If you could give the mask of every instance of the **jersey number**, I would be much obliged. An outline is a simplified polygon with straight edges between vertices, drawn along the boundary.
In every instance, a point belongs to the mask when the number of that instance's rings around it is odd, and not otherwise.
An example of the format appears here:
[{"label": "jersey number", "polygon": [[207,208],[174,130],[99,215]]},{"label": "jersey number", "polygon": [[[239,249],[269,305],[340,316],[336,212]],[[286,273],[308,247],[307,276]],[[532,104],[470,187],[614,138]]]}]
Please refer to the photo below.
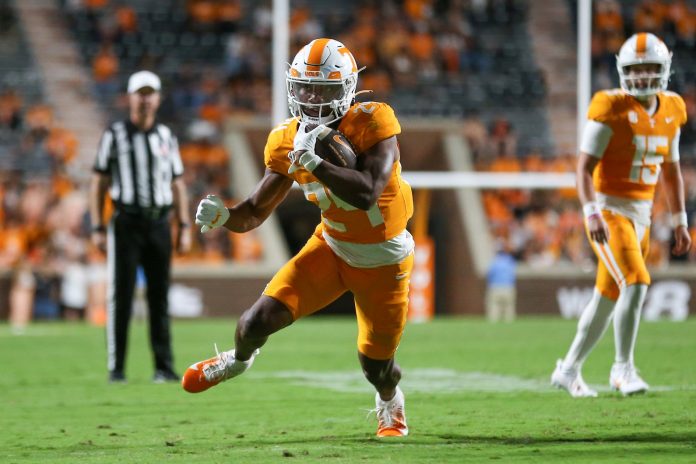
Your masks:
[{"label": "jersey number", "polygon": [[[347,211],[353,211],[358,209],[333,194],[319,182],[311,182],[306,184],[300,184],[306,198],[310,201],[318,205],[322,212],[322,217],[325,224],[338,232],[348,232],[345,224],[328,219],[323,214],[333,205],[338,208]],[[366,211],[370,225],[375,227],[384,223],[384,219],[378,205],[374,204],[370,209]]]},{"label": "jersey number", "polygon": [[631,168],[630,177],[630,181],[652,185],[656,185],[661,168],[660,166],[663,161],[663,156],[658,154],[658,147],[664,147],[668,148],[668,138],[664,136],[654,136],[634,135],[633,142],[636,148]]}]

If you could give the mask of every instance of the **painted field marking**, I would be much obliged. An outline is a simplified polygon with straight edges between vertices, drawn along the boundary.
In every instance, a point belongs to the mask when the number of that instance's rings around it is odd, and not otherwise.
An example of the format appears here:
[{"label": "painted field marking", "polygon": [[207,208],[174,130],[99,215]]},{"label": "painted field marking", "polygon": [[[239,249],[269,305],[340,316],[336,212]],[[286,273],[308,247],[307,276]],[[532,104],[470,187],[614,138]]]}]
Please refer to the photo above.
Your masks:
[{"label": "painted field marking", "polygon": [[[406,369],[400,385],[409,392],[430,393],[489,392],[503,393],[522,392],[552,393],[559,391],[550,385],[548,379],[528,379],[517,376],[483,372],[463,372],[450,369],[424,368],[422,369]],[[283,379],[296,386],[309,387],[348,393],[369,392],[374,391],[359,371],[319,371],[290,370],[269,373],[249,372],[249,379]],[[696,385],[678,386],[652,386],[650,391],[661,391],[696,390]],[[610,391],[609,386],[593,385],[599,391]]]}]

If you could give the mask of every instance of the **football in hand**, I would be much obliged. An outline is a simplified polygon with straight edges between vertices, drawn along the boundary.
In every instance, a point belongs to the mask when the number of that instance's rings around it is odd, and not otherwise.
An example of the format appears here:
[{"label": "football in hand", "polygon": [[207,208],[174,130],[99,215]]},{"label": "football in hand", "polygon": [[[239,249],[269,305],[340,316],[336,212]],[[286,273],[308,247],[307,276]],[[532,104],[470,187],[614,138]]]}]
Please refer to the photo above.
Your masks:
[{"label": "football in hand", "polygon": [[352,169],[356,168],[357,160],[357,156],[350,142],[343,133],[337,130],[329,128],[325,133],[319,135],[315,145],[315,152],[317,156],[330,163],[336,166]]}]

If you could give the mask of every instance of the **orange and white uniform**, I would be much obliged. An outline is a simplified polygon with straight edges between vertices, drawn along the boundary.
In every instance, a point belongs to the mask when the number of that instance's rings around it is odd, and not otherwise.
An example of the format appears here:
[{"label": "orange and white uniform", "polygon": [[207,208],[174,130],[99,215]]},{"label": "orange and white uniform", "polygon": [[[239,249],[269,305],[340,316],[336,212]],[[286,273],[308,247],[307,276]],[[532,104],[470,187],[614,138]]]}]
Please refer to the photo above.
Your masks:
[{"label": "orange and white uniform", "polygon": [[645,263],[648,251],[650,220],[655,189],[663,162],[678,162],[680,129],[687,119],[684,100],[677,94],[669,91],[658,92],[656,108],[647,111],[635,98],[620,89],[599,91],[593,98],[588,111],[588,119],[584,132],[580,150],[600,159],[592,177],[598,203],[609,229],[609,243],[599,244],[590,240],[599,262],[596,286],[602,295],[612,299],[617,299],[621,288],[637,283],[650,284],[650,278]]},{"label": "orange and white uniform", "polygon": [[[388,359],[392,357],[398,345],[407,316],[408,286],[413,260],[414,241],[406,228],[407,222],[413,213],[413,202],[411,189],[401,176],[401,167],[398,161],[394,163],[389,180],[376,203],[367,211],[355,208],[330,191],[310,172],[301,168],[289,175],[290,160],[287,154],[293,150],[293,143],[299,124],[299,118],[291,118],[271,131],[265,149],[265,164],[268,169],[292,178],[300,185],[307,199],[320,207],[322,220],[303,249],[278,272],[263,293],[284,303],[297,319],[318,311],[347,291],[354,293],[359,327],[358,350],[372,359]],[[369,102],[354,104],[341,119],[338,129],[348,138],[358,156],[376,144],[400,133],[400,125],[392,109],[386,103]]]}]

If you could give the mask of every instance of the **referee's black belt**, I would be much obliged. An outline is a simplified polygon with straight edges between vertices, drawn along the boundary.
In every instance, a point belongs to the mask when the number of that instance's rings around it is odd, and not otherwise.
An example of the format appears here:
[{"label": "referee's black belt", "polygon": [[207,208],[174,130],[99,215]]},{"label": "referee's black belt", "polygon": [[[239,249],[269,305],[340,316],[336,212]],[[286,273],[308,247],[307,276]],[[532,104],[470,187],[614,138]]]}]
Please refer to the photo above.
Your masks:
[{"label": "referee's black belt", "polygon": [[145,219],[156,220],[166,217],[172,206],[152,207],[144,207],[128,205],[117,205],[117,211],[133,216],[137,216]]}]

